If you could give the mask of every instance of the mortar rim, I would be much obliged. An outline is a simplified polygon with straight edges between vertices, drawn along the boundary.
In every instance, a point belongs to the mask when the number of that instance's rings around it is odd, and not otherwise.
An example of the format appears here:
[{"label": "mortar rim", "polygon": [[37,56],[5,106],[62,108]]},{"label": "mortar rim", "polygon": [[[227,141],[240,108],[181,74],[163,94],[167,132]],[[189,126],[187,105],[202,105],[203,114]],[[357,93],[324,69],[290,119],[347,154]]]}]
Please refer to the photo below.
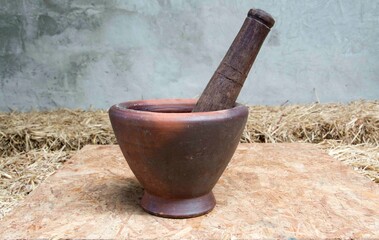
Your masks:
[{"label": "mortar rim", "polygon": [[195,105],[198,99],[186,98],[166,98],[164,99],[158,99],[136,100],[128,101],[119,103],[112,106],[109,110],[109,112],[118,113],[122,115],[127,116],[146,119],[175,120],[185,119],[188,120],[194,119],[198,120],[200,118],[203,120],[213,120],[218,119],[231,118],[243,115],[248,114],[248,107],[239,103],[236,103],[235,107],[228,109],[214,111],[202,112],[157,112],[145,110],[140,110],[129,108],[132,107],[146,106],[159,105],[168,105],[175,106],[173,105],[191,107]]}]

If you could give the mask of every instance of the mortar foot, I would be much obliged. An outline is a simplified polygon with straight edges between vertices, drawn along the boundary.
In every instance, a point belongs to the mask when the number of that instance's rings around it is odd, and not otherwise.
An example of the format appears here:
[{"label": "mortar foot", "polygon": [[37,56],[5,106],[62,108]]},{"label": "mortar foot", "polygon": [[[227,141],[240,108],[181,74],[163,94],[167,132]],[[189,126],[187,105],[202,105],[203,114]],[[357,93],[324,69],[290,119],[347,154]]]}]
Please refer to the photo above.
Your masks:
[{"label": "mortar foot", "polygon": [[141,201],[141,205],[144,210],[149,213],[157,216],[169,218],[187,218],[196,217],[210,212],[214,208],[216,203],[215,198],[212,192],[202,196],[196,198],[186,199],[168,199],[152,195],[145,191],[143,197]]}]

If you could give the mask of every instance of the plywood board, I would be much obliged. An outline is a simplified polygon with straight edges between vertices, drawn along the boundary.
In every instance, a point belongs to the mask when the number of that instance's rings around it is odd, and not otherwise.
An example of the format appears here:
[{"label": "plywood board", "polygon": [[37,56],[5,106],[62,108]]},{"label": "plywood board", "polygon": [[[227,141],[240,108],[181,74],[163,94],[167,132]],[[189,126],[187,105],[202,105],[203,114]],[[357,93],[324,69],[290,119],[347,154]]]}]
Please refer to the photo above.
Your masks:
[{"label": "plywood board", "polygon": [[117,146],[86,146],[53,175],[34,191],[9,215],[0,222],[0,238],[53,238],[57,237],[72,238],[191,238],[201,239],[216,238],[300,238],[379,238],[379,187],[362,176],[327,155],[315,145],[294,143],[290,144],[240,144],[231,162],[213,191],[217,200],[217,206],[211,213],[197,218],[179,220],[159,218],[146,213],[138,206],[143,190],[130,170]]}]

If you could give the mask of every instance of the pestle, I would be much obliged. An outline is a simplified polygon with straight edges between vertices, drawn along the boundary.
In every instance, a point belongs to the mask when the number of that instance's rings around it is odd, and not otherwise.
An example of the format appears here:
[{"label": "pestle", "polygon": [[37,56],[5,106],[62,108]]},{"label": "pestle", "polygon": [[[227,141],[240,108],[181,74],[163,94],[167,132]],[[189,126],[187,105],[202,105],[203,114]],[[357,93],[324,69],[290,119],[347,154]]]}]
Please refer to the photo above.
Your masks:
[{"label": "pestle", "polygon": [[222,110],[234,107],[237,98],[251,68],[265,39],[275,22],[271,15],[260,9],[250,9],[244,22],[240,30],[223,59],[198,100],[192,112],[201,112]]}]

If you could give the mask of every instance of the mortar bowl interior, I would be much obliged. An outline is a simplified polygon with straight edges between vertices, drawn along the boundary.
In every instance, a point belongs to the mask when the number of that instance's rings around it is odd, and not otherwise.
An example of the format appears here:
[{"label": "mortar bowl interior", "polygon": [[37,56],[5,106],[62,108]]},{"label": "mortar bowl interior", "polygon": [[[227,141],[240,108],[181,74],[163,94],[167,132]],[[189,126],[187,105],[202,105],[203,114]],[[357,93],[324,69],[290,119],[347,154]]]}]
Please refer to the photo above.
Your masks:
[{"label": "mortar bowl interior", "polygon": [[120,148],[129,166],[144,189],[144,195],[141,201],[141,205],[145,211],[158,216],[174,218],[185,218],[199,216],[212,210],[215,205],[215,200],[212,190],[228,164],[234,153],[238,144],[248,116],[248,108],[240,104],[231,109],[208,112],[191,112],[196,103],[196,99],[160,99],[155,100],[129,101],[112,106],[109,111],[110,120]]}]

